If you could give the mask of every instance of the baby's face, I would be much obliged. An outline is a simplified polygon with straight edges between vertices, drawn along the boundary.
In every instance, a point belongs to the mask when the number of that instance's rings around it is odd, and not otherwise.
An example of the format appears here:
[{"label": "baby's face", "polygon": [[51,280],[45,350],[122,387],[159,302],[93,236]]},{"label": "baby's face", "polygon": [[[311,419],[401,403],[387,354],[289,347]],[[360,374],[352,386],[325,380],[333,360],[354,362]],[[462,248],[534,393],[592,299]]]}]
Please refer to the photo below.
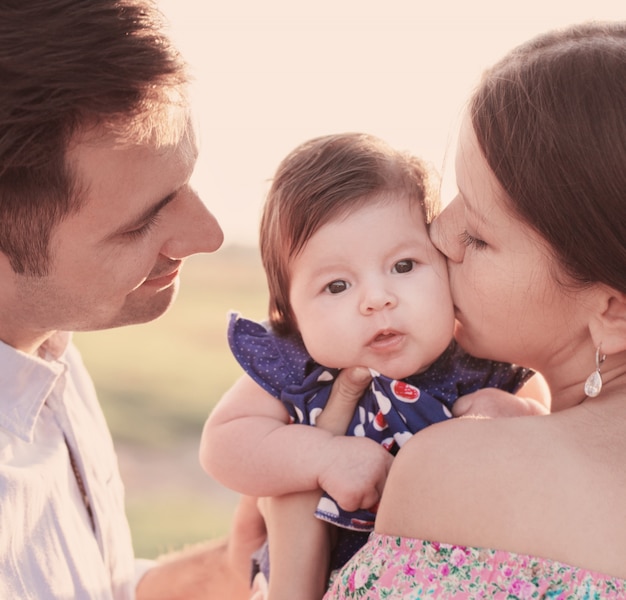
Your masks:
[{"label": "baby's face", "polygon": [[327,367],[344,368],[352,366],[369,367],[389,377],[399,379],[426,368],[445,350],[453,336],[454,318],[445,259],[431,243],[420,207],[411,204],[406,197],[391,197],[387,195],[364,205],[347,216],[330,222],[316,232],[292,262],[290,300],[307,350],[317,362]]}]

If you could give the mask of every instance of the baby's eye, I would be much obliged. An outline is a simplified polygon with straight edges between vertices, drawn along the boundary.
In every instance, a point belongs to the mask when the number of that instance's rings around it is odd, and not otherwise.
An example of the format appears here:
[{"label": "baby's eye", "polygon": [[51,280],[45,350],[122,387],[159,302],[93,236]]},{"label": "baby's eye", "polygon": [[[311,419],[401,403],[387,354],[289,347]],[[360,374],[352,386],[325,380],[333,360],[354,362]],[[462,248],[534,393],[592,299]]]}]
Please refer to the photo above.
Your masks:
[{"label": "baby's eye", "polygon": [[416,261],[409,259],[403,259],[403,260],[396,262],[394,266],[392,271],[395,273],[407,273],[413,270]]},{"label": "baby's eye", "polygon": [[328,284],[325,289],[332,294],[337,294],[341,293],[345,291],[349,288],[349,283],[344,280],[335,280]]}]

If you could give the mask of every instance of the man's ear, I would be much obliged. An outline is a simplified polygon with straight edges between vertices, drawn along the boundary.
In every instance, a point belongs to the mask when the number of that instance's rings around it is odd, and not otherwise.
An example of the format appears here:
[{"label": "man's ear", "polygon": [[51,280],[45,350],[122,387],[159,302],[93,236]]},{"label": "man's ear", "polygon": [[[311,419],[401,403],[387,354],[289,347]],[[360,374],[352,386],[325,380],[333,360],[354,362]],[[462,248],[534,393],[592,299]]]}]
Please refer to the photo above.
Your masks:
[{"label": "man's ear", "polygon": [[626,294],[617,291],[613,289],[608,288],[602,293],[602,297],[598,312],[593,316],[589,326],[592,338],[596,347],[602,343],[602,352],[608,355],[626,351]]}]

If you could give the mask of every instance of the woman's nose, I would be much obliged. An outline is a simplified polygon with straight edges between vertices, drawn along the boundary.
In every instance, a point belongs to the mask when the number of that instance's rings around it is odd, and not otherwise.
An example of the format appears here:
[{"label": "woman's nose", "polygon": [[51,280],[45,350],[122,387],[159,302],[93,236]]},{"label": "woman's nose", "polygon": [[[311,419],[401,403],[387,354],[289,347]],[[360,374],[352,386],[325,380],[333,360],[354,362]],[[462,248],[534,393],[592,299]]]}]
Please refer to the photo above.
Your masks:
[{"label": "woman's nose", "polygon": [[435,247],[450,260],[454,262],[462,262],[464,257],[465,249],[460,236],[463,231],[460,212],[461,206],[459,201],[455,199],[437,216],[430,226],[429,235]]}]

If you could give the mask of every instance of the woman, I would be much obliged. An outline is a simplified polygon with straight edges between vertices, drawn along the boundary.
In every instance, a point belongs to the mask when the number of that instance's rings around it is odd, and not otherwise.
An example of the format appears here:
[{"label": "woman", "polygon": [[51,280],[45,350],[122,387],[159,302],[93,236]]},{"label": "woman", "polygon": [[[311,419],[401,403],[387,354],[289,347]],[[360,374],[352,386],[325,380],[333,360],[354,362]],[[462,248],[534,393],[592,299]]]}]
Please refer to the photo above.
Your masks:
[{"label": "woman", "polygon": [[[525,365],[543,374],[551,392],[551,415],[508,419],[457,419],[429,427],[412,438],[399,453],[390,471],[371,539],[335,579],[327,598],[435,597],[476,598],[569,597],[575,593],[602,598],[626,598],[626,23],[588,24],[547,34],[513,51],[487,73],[473,97],[460,135],[456,166],[459,193],[430,229],[434,243],[447,257],[457,321],[456,338],[467,351],[476,356]],[[481,391],[467,401],[496,402],[504,392]]]}]

